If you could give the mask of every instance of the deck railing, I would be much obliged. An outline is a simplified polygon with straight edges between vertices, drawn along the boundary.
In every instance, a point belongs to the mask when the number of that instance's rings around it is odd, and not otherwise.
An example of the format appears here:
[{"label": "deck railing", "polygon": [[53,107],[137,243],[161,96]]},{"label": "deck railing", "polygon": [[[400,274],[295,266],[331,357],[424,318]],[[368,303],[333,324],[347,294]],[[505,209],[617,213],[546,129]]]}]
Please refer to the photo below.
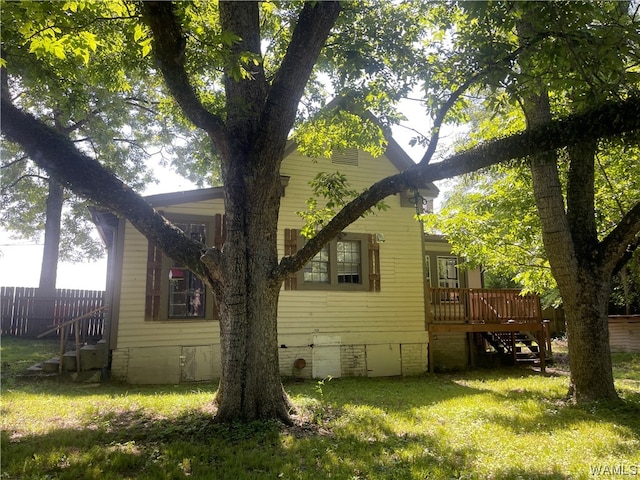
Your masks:
[{"label": "deck railing", "polygon": [[522,295],[520,290],[510,289],[481,289],[459,288],[429,288],[428,293],[430,304],[430,321],[436,323],[538,323],[542,322],[539,297],[534,294],[528,294]]}]

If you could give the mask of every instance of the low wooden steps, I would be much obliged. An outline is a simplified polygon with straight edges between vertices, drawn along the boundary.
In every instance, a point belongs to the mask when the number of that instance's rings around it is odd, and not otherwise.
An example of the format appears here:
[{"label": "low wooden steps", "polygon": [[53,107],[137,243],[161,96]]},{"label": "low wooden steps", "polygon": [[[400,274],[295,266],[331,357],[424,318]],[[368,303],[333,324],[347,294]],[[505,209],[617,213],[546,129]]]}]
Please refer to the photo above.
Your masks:
[{"label": "low wooden steps", "polygon": [[[97,344],[81,346],[79,353],[75,350],[65,352],[62,357],[62,368],[60,368],[60,357],[57,356],[39,364],[34,365],[27,370],[31,373],[36,373],[40,372],[49,373],[85,371],[102,369],[105,365],[107,352],[107,348],[106,341],[100,340]],[[77,365],[78,356],[80,360],[80,370]]]}]

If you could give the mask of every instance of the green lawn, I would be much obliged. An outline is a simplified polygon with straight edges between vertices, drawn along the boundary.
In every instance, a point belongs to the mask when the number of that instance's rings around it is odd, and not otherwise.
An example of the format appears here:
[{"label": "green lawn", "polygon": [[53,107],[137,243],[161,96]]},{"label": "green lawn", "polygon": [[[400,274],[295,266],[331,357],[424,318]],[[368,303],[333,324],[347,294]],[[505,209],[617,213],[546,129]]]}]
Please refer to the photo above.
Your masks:
[{"label": "green lawn", "polygon": [[363,378],[335,379],[321,383],[310,381],[285,385],[305,422],[288,429],[271,422],[220,427],[211,423],[211,402],[216,386],[211,384],[137,387],[117,384],[83,385],[48,379],[31,380],[18,377],[11,352],[16,342],[2,338],[3,367],[6,359],[10,373],[3,372],[1,478],[32,479],[279,479],[478,479],[495,478],[530,479],[599,478],[640,478],[640,355],[620,354],[614,357],[617,387],[625,401],[621,404],[592,404],[581,408],[564,403],[568,377],[561,371],[545,376],[521,369],[481,370],[451,375],[427,375],[411,378],[371,379]]}]

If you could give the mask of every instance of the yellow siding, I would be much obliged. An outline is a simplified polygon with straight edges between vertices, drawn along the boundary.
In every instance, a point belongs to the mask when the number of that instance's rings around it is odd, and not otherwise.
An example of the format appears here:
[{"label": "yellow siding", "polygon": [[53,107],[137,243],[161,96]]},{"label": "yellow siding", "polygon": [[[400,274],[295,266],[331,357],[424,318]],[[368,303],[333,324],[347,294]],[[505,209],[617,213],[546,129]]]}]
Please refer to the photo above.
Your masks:
[{"label": "yellow siding", "polygon": [[[320,336],[339,337],[342,372],[346,375],[367,375],[365,347],[375,345],[392,345],[394,365],[405,364],[399,373],[414,374],[425,370],[427,335],[425,327],[423,279],[420,226],[413,218],[413,208],[400,207],[400,197],[396,195],[386,199],[389,210],[362,218],[345,230],[356,233],[383,233],[385,241],[380,246],[381,292],[297,291],[281,291],[279,309],[279,344],[287,347],[281,349],[280,367],[283,375],[309,377],[312,371],[313,339]],[[219,352],[219,329],[217,321],[190,321],[148,322],[144,320],[147,246],[147,240],[127,222],[126,227],[117,346],[113,359],[113,375],[140,383],[146,364],[150,369],[153,356],[164,352],[163,368],[169,368],[171,380],[181,376],[181,350],[172,347],[201,347],[203,352]],[[359,166],[335,165],[325,159],[319,159],[317,163],[294,152],[284,160],[281,173],[290,177],[282,203],[279,225],[279,251],[284,255],[284,230],[290,228],[301,229],[302,221],[295,212],[306,209],[305,200],[311,196],[310,180],[320,171],[330,172],[339,171],[347,176],[353,188],[362,190],[375,181],[398,172],[386,158],[373,159],[369,154],[360,153]],[[158,208],[164,212],[209,216],[224,212],[221,198],[209,201]],[[202,378],[219,375],[219,353],[213,355],[211,371],[197,370]],[[308,365],[299,372],[292,365],[297,358],[304,358]],[[376,369],[381,372],[397,371],[395,366],[386,369],[377,364]],[[374,353],[377,347],[369,347]]]},{"label": "yellow siding", "polygon": [[[155,322],[145,321],[145,303],[148,241],[128,223],[126,224],[121,294],[119,316],[117,348],[182,346],[194,346],[219,344],[219,326],[217,321],[185,320],[166,322]],[[199,215],[214,215],[222,209],[222,200],[214,200],[203,206],[203,202],[168,207],[160,209],[166,213],[185,213]]]},{"label": "yellow siding", "polygon": [[[365,344],[399,342],[401,335],[411,332],[426,342],[423,295],[420,226],[413,218],[413,208],[400,208],[400,198],[398,194],[384,200],[391,208],[360,219],[345,230],[356,233],[383,233],[385,240],[380,246],[381,278],[381,292],[289,291],[280,292],[279,327],[281,343],[287,344],[304,340],[308,344],[315,334],[337,334],[353,338],[352,342]],[[280,232],[287,228],[301,228],[302,221],[294,212],[305,209],[305,200],[312,195],[309,182],[318,171],[331,172],[338,171],[347,176],[353,189],[361,190],[369,186],[372,182],[398,172],[386,158],[374,158],[360,151],[359,166],[336,165],[325,159],[320,159],[314,164],[310,159],[294,153],[284,161],[282,173],[291,177],[282,204],[280,219]],[[284,251],[283,238],[279,250]],[[379,337],[373,333],[386,333]]]}]

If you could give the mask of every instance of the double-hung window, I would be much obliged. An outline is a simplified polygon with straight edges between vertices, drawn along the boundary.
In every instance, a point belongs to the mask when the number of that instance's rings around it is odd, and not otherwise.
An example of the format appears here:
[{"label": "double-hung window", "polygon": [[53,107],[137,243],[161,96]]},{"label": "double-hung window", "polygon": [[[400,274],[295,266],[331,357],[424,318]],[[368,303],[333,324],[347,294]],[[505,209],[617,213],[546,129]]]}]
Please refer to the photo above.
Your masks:
[{"label": "double-hung window", "polygon": [[343,233],[322,248],[301,270],[298,275],[297,289],[352,290],[370,290],[369,277],[369,236],[364,234]]},{"label": "double-hung window", "polygon": [[340,241],[336,241],[336,256],[337,280],[339,284],[362,284],[362,254],[361,256],[362,247],[361,242],[357,240],[352,240]]},{"label": "double-hung window", "polygon": [[458,259],[454,256],[438,256],[437,259],[438,281],[438,286],[441,288],[459,288],[460,286],[459,280]]},{"label": "double-hung window", "polygon": [[460,288],[458,261],[457,257],[453,256],[438,256],[437,259],[438,283],[438,287],[444,289],[452,289],[441,292],[441,301],[454,302],[459,302],[460,298],[458,289]]}]

